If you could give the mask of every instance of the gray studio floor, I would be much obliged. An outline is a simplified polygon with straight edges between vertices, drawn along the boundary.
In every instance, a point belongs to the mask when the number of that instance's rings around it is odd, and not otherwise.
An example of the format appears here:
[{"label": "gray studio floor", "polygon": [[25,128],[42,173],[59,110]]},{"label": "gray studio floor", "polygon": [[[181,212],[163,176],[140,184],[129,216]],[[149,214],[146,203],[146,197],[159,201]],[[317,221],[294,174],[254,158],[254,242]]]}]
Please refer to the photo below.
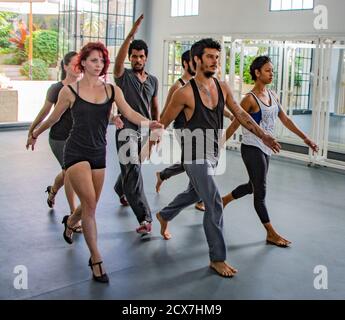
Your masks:
[{"label": "gray studio floor", "polygon": [[[172,239],[166,242],[160,237],[158,224],[155,219],[152,236],[141,238],[135,233],[136,220],[130,208],[121,208],[114,194],[112,187],[119,170],[114,150],[114,127],[109,127],[107,168],[105,183],[97,211],[99,244],[110,279],[110,285],[98,284],[91,280],[91,272],[87,264],[89,256],[83,236],[76,236],[74,245],[68,245],[62,238],[63,227],[61,223],[62,217],[69,212],[62,192],[57,195],[55,210],[47,208],[45,189],[59,169],[49,149],[46,135],[42,136],[35,152],[25,151],[26,131],[0,132],[0,262],[0,299],[213,299],[345,299],[345,241],[345,174],[325,168],[309,168],[300,162],[272,159],[268,179],[268,206],[272,221],[279,232],[293,242],[291,248],[284,249],[264,244],[265,233],[253,208],[251,196],[232,203],[225,211],[224,220],[229,262],[239,269],[239,273],[232,279],[221,278],[208,268],[208,250],[202,224],[202,214],[191,207],[182,212],[171,224]],[[154,214],[187,186],[187,177],[183,175],[173,178],[162,186],[161,194],[157,195],[154,189],[154,172],[164,166],[144,166],[143,171],[146,193]],[[248,179],[238,151],[227,151],[227,173],[216,178],[223,194]],[[15,276],[14,267],[24,265],[28,271],[28,290],[14,289]],[[314,289],[314,268],[321,265],[327,267],[327,289]]]}]

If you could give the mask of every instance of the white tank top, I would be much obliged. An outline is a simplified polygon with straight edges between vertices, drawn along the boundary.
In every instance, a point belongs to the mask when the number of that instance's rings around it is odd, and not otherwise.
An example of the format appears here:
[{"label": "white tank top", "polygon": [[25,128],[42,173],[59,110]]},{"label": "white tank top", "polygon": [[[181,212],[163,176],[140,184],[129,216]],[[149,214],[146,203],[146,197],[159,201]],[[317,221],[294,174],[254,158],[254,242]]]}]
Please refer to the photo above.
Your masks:
[{"label": "white tank top", "polygon": [[[275,125],[280,109],[279,105],[277,101],[268,88],[268,92],[271,102],[271,106],[269,106],[264,103],[252,92],[250,92],[253,96],[257,102],[260,108],[261,112],[261,120],[259,126],[266,132],[271,135],[273,135]],[[272,154],[272,150],[263,143],[261,139],[242,126],[242,143],[246,145],[256,146],[262,150],[265,154],[270,155]]]}]

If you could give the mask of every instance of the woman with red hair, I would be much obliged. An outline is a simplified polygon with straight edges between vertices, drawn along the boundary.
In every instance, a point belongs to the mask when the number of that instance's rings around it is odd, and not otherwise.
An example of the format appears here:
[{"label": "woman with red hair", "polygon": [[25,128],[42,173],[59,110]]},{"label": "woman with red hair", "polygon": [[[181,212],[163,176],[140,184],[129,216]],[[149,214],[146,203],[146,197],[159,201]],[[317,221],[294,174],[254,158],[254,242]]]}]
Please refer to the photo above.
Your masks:
[{"label": "woman with red hair", "polygon": [[79,54],[78,66],[84,74],[81,80],[71,85],[66,86],[61,90],[56,107],[48,119],[38,128],[34,130],[27,144],[27,149],[31,145],[33,149],[39,135],[58,121],[65,110],[71,108],[73,120],[73,125],[64,150],[64,166],[67,176],[80,200],[81,204],[72,215],[64,217],[62,222],[65,228],[63,234],[65,241],[72,245],[74,227],[81,218],[83,226],[83,233],[91,255],[89,261],[89,265],[92,270],[94,280],[105,283],[110,282],[102,264],[102,258],[97,245],[97,230],[95,216],[96,206],[100,196],[104,180],[106,161],[106,131],[113,103],[115,102],[122,115],[139,126],[144,122],[148,123],[151,129],[159,128],[163,126],[155,121],[150,121],[132,109],[127,103],[120,88],[106,83],[104,79],[110,62],[107,49],[101,42],[96,43],[89,43],[82,48]]}]

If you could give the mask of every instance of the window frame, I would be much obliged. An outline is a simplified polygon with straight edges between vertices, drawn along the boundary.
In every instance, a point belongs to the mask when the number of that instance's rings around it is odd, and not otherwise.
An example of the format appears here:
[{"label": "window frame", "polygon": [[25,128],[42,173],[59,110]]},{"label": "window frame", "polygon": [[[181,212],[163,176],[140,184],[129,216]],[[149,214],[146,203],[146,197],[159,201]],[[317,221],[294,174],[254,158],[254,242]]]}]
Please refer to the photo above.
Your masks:
[{"label": "window frame", "polygon": [[[198,0],[191,0],[192,4],[192,10],[193,8],[193,1],[197,1],[197,13],[195,14],[185,14],[186,10],[184,7],[184,14],[179,15],[178,13],[179,11],[179,1],[183,1],[183,3],[185,8],[186,3],[187,0],[171,0],[170,3],[170,17],[174,18],[181,17],[192,17],[199,16],[199,9],[200,1]],[[173,7],[173,1],[175,1],[177,2],[176,6],[177,8],[177,14],[175,15],[174,16],[172,11]]]},{"label": "window frame", "polygon": [[[312,8],[308,8],[294,9],[293,8],[289,9],[282,9],[282,0],[280,0],[281,2],[280,9],[278,10],[272,10],[272,1],[276,1],[274,0],[270,0],[269,5],[269,12],[284,12],[299,11],[314,10],[315,6],[315,0],[311,0],[313,1],[313,5]],[[305,0],[302,0],[302,7],[303,5]],[[292,1],[294,0],[290,0]]]}]

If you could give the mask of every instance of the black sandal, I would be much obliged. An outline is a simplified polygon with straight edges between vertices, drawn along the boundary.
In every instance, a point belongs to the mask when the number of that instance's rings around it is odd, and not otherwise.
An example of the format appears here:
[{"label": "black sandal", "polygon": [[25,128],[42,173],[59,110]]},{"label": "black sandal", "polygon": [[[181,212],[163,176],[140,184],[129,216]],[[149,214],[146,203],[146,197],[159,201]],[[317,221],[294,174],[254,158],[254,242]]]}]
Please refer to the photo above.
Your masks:
[{"label": "black sandal", "polygon": [[83,230],[81,225],[77,225],[79,226],[76,226],[72,229],[74,229],[73,232],[77,233],[81,233],[79,234],[83,233]]},{"label": "black sandal", "polygon": [[[64,217],[62,221],[62,225],[63,223],[65,228],[63,234],[64,241],[65,240],[68,244],[72,244],[73,242],[73,237],[72,239],[73,233],[73,232],[77,232],[76,230],[80,227],[72,227],[68,226],[67,220],[68,222],[69,215],[67,215],[65,216]],[[67,229],[71,230],[73,231],[71,235],[72,236],[67,236],[67,232],[66,234]]]},{"label": "black sandal", "polygon": [[[82,225],[80,224],[81,225],[77,225],[72,228],[74,228],[73,232],[78,233],[83,233]],[[73,211],[71,211],[71,216],[73,213]]]},{"label": "black sandal", "polygon": [[54,208],[53,207],[55,203],[55,197],[57,193],[55,192],[53,192],[53,190],[52,186],[48,186],[45,192],[48,193],[47,203],[50,208]]},{"label": "black sandal", "polygon": [[[107,274],[103,272],[101,264],[104,262],[102,261],[94,263],[92,263],[91,258],[90,256],[89,262],[88,266],[89,265],[92,271],[93,275],[93,279],[98,282],[105,283],[109,283],[109,279]],[[98,264],[99,270],[101,274],[100,276],[96,276],[93,272],[93,266],[94,266]]]}]

